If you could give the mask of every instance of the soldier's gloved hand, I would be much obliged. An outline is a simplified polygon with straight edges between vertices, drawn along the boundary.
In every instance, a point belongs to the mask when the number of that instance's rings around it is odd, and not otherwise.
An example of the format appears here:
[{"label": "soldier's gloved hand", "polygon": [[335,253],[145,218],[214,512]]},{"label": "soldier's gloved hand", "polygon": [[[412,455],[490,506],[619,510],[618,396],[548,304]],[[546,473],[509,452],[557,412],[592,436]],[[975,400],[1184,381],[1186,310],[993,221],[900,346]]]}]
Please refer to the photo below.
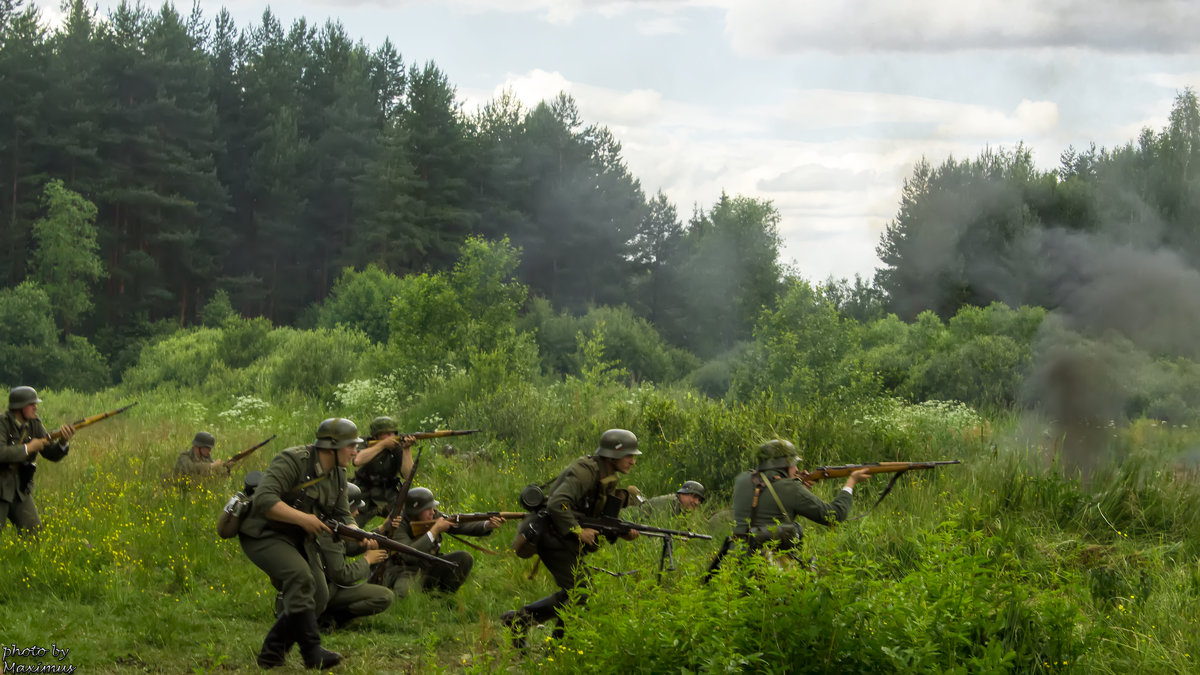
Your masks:
[{"label": "soldier's gloved hand", "polygon": [[364,558],[369,565],[374,565],[383,561],[388,557],[388,551],[376,549],[374,550],[369,550],[364,553]]},{"label": "soldier's gloved hand", "polygon": [[330,535],[332,532],[318,517],[312,514],[302,513],[298,519],[297,523],[308,535],[313,536],[325,533]]},{"label": "soldier's gloved hand", "polygon": [[640,535],[639,531],[635,529],[630,529],[620,537],[624,539],[630,541],[637,539]]},{"label": "soldier's gloved hand", "polygon": [[64,424],[60,427],[59,431],[61,435],[61,442],[65,443],[70,441],[75,432],[74,427],[69,424]]},{"label": "soldier's gloved hand", "polygon": [[583,544],[592,547],[596,546],[596,538],[598,534],[598,531],[592,528],[582,528],[578,535],[578,537]]}]

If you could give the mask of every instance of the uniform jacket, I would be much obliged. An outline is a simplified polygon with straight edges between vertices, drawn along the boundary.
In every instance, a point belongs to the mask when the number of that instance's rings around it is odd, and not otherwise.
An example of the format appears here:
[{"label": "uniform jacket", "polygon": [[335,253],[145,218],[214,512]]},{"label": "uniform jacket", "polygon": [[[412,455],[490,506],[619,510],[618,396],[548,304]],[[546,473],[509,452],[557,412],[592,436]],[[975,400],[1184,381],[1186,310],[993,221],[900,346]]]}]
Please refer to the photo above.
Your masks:
[{"label": "uniform jacket", "polygon": [[683,508],[679,498],[678,494],[668,494],[655,497],[649,500],[640,507],[647,517],[672,517],[677,516],[683,513]]},{"label": "uniform jacket", "polygon": [[[430,537],[425,531],[419,535],[414,535],[409,518],[405,515],[396,531],[395,536],[396,541],[409,546],[419,551],[433,555],[438,555],[440,551],[441,534]],[[454,535],[481,537],[490,535],[493,530],[487,526],[486,520],[468,523],[463,523],[452,526],[447,532]],[[432,564],[403,554],[398,554],[405,567],[422,568]],[[435,518],[441,517],[443,513],[435,512]]]},{"label": "uniform jacket", "polygon": [[772,470],[758,473],[764,481],[775,478],[771,483],[784,510],[780,509],[770,490],[762,489],[751,521],[752,502],[755,490],[751,472],[747,471],[737,476],[734,482],[732,506],[735,523],[734,532],[740,534],[752,533],[778,539],[799,538],[803,534],[799,523],[782,528],[777,525],[793,523],[795,517],[800,516],[817,523],[828,525],[846,520],[854,499],[848,491],[840,490],[832,503],[826,503],[807,489],[799,479],[790,479],[778,471]]},{"label": "uniform jacket", "polygon": [[[277,530],[278,523],[266,517],[266,513],[275,504],[282,500],[295,508],[322,518],[330,518],[353,526],[354,521],[350,513],[346,491],[346,472],[344,468],[335,466],[327,473],[322,470],[318,457],[319,450],[310,445],[292,447],[281,451],[273,458],[253,496],[251,509],[243,521],[240,530],[241,534],[253,537],[278,536],[294,537],[300,530],[290,535],[282,534]],[[318,478],[322,479],[302,489],[298,486]]]},{"label": "uniform jacket", "polygon": [[59,441],[49,445],[37,455],[28,456],[24,447],[25,443],[35,438],[43,438],[49,435],[40,418],[34,418],[23,423],[19,421],[13,411],[9,410],[0,419],[0,431],[3,435],[3,446],[0,450],[0,501],[12,502],[28,496],[32,491],[32,479],[23,486],[20,476],[21,466],[29,465],[25,472],[32,471],[36,466],[36,460],[39,455],[50,461],[57,462],[64,458],[69,452],[69,444]]},{"label": "uniform jacket", "polygon": [[602,515],[608,497],[612,497],[617,486],[618,474],[609,467],[609,463],[604,458],[593,455],[577,458],[555,479],[548,491],[547,511],[558,535],[564,538],[581,526],[572,511],[577,511],[593,516]]},{"label": "uniform jacket", "polygon": [[180,454],[178,457],[173,470],[174,475],[179,476],[183,476],[206,477],[212,475],[215,471],[212,465],[214,461],[211,457],[207,458],[198,458],[193,455],[193,451],[189,448]]}]

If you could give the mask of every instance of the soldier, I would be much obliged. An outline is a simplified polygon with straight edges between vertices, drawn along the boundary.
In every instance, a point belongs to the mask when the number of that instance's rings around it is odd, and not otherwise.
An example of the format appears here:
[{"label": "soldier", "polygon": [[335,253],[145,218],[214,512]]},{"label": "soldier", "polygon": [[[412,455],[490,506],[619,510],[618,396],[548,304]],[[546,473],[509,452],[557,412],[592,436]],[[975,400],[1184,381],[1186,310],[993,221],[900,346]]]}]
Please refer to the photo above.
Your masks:
[{"label": "soldier", "polygon": [[33,478],[39,453],[50,461],[58,462],[69,453],[69,443],[75,429],[67,423],[59,427],[60,438],[53,441],[37,414],[37,404],[42,402],[33,387],[19,386],[9,390],[8,410],[3,419],[3,447],[0,451],[0,531],[10,519],[18,529],[27,532],[36,532],[42,524],[33,498]]},{"label": "soldier", "polygon": [[[627,429],[611,429],[604,432],[594,455],[577,458],[551,483],[544,511],[529,516],[522,524],[518,537],[530,532],[529,526],[539,520],[548,522],[534,528],[539,534],[533,542],[540,560],[551,573],[559,590],[549,596],[502,614],[501,621],[514,630],[514,643],[524,647],[524,631],[533,623],[557,617],[558,609],[567,603],[570,589],[579,588],[578,600],[585,603],[588,582],[586,571],[580,565],[582,556],[596,550],[598,532],[594,529],[581,527],[573,512],[596,516],[615,511],[608,501],[616,498],[618,474],[629,474],[641,454],[636,436]],[[639,532],[631,529],[621,536],[627,540],[637,539]],[[556,634],[561,635],[562,623],[559,618]]]},{"label": "soldier", "polygon": [[[259,667],[269,668],[283,665],[292,645],[298,643],[305,667],[325,669],[339,664],[342,656],[322,648],[316,616],[325,609],[329,596],[329,588],[326,582],[320,537],[332,535],[322,519],[332,519],[347,524],[353,523],[348,504],[346,468],[351,464],[360,442],[355,424],[348,419],[332,418],[319,423],[314,444],[284,449],[274,457],[254,493],[251,510],[241,524],[239,540],[246,555],[269,576],[282,595],[281,611],[265,639],[257,659]],[[345,555],[345,549],[339,541],[326,544]]]},{"label": "soldier", "polygon": [[211,433],[204,431],[198,431],[194,437],[191,448],[182,452],[177,459],[172,473],[178,478],[202,478],[217,475],[225,465],[224,460],[214,460],[211,456],[211,451],[215,446],[215,438]]},{"label": "soldier", "polygon": [[[329,599],[324,611],[318,618],[318,626],[336,628],[356,618],[385,612],[394,600],[393,594],[387,587],[366,582],[371,566],[380,562],[386,558],[388,552],[378,549],[378,544],[369,540],[365,546],[354,542],[340,542],[331,535],[321,534],[317,539],[321,552],[329,594]],[[348,505],[353,516],[363,505],[360,488],[350,482],[347,486]],[[362,557],[354,557],[361,553]]]},{"label": "soldier", "polygon": [[733,538],[747,540],[750,550],[758,550],[769,542],[776,542],[780,551],[796,551],[800,546],[803,530],[795,520],[798,515],[825,526],[846,520],[853,502],[853,489],[857,483],[869,479],[868,470],[863,469],[850,474],[844,486],[831,503],[826,503],[811,492],[803,482],[803,475],[797,467],[800,457],[794,445],[786,440],[775,439],[762,444],[758,450],[758,468],[736,476],[734,481],[732,505],[734,522]]},{"label": "soldier", "polygon": [[698,508],[705,498],[705,487],[697,481],[687,481],[673,494],[662,495],[652,498],[640,506],[648,517],[667,516],[674,517]]},{"label": "soldier", "polygon": [[415,440],[410,436],[397,436],[397,424],[390,417],[382,416],[374,419],[370,426],[370,434],[355,460],[356,472],[353,480],[363,491],[366,505],[356,517],[357,526],[362,527],[375,516],[387,517],[394,504],[399,484],[411,474],[413,465],[411,446]]},{"label": "soldier", "polygon": [[[467,551],[454,551],[443,555],[439,553],[442,533],[479,537],[487,536],[506,521],[501,517],[493,517],[485,521],[457,524],[443,517],[437,508],[440,504],[428,488],[419,487],[411,489],[407,496],[402,520],[396,532],[395,539],[422,552],[441,557],[457,564],[457,568],[440,565],[435,566],[402,554],[392,554],[398,557],[387,569],[384,579],[385,584],[392,589],[396,597],[404,597],[414,588],[450,593],[456,592],[465,582],[473,568],[473,558]],[[425,533],[414,533],[413,521],[435,521]]]}]

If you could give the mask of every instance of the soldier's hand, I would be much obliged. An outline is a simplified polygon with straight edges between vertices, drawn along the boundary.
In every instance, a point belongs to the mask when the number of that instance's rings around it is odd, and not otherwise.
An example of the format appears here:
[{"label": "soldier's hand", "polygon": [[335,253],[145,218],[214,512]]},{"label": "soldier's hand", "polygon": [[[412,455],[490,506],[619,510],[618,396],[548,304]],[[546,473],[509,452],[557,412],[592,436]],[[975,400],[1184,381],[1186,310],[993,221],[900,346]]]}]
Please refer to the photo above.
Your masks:
[{"label": "soldier's hand", "polygon": [[866,468],[860,469],[851,473],[846,482],[846,487],[853,488],[856,484],[870,479],[871,475],[869,469]]},{"label": "soldier's hand", "polygon": [[383,561],[388,557],[388,551],[376,549],[374,550],[369,550],[364,554],[364,558],[368,563],[370,565],[374,565]]},{"label": "soldier's hand", "polygon": [[582,528],[578,536],[578,537],[582,543],[588,546],[596,546],[596,538],[598,534],[598,530],[591,528]]},{"label": "soldier's hand", "polygon": [[639,531],[635,529],[630,529],[620,536],[624,539],[630,541],[637,539],[640,535]]},{"label": "soldier's hand", "polygon": [[218,469],[222,468],[226,466],[226,460],[214,460],[211,465],[213,469]]},{"label": "soldier's hand", "polygon": [[399,528],[399,527],[403,519],[403,515],[398,515],[392,519],[391,524],[392,529]]},{"label": "soldier's hand", "polygon": [[497,516],[493,516],[486,521],[486,525],[487,529],[495,529],[501,526],[505,523],[505,518]]},{"label": "soldier's hand", "polygon": [[810,488],[815,484],[815,481],[809,479],[810,473],[806,470],[799,472],[797,477],[802,483],[805,487]]},{"label": "soldier's hand", "polygon": [[297,523],[308,535],[313,536],[321,534],[331,534],[332,532],[315,514],[302,513],[298,519]]},{"label": "soldier's hand", "polygon": [[430,531],[435,535],[445,532],[454,526],[454,522],[444,518],[438,518],[431,526]]},{"label": "soldier's hand", "polygon": [[401,436],[396,437],[401,448],[404,449],[410,448],[417,440],[415,436],[406,434]]},{"label": "soldier's hand", "polygon": [[378,550],[379,548],[379,544],[377,540],[371,539],[366,539],[363,543],[364,547],[368,552]]},{"label": "soldier's hand", "polygon": [[36,438],[31,440],[25,444],[27,454],[31,456],[43,450],[50,442],[48,438]]},{"label": "soldier's hand", "polygon": [[74,427],[69,424],[64,424],[60,427],[59,431],[61,435],[61,441],[64,443],[69,442],[75,433]]}]

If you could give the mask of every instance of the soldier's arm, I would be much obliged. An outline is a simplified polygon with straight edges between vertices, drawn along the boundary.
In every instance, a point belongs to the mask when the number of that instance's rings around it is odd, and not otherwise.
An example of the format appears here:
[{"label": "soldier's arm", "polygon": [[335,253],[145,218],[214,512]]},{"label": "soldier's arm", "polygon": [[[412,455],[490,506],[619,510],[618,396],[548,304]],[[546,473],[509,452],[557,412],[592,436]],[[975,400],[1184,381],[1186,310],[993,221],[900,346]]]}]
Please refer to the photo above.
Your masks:
[{"label": "soldier's arm", "polygon": [[[298,483],[300,478],[300,466],[288,455],[282,452],[272,459],[259,485],[255,490],[252,509],[255,514],[265,515],[281,502],[282,497]],[[272,518],[277,520],[281,518]]]},{"label": "soldier's arm", "polygon": [[377,458],[382,453],[398,445],[398,441],[392,439],[396,437],[390,437],[387,439],[381,440],[374,443],[357,453],[353,461],[354,466],[359,467],[364,466]]},{"label": "soldier's arm", "polygon": [[456,535],[464,536],[481,537],[488,536],[493,533],[494,528],[489,527],[488,520],[457,524],[448,531]]},{"label": "soldier's arm", "polygon": [[571,533],[578,534],[582,529],[573,512],[584,499],[587,485],[595,478],[590,473],[580,465],[575,465],[566,469],[566,474],[556,487],[550,496],[547,503],[547,511],[559,534],[565,536]]},{"label": "soldier's arm", "polygon": [[23,462],[31,456],[27,451],[24,443],[18,443],[14,445],[6,445],[0,448],[0,463],[16,463]]},{"label": "soldier's arm", "polygon": [[327,580],[332,583],[344,586],[352,585],[366,578],[369,573],[369,565],[364,558],[351,559],[347,557],[345,542],[331,535],[322,534],[315,538],[321,553]]},{"label": "soldier's arm", "polygon": [[400,527],[397,528],[394,539],[401,543],[407,545],[424,553],[431,553],[434,547],[434,540],[428,532],[417,535],[413,534],[411,528],[406,522],[402,522]]},{"label": "soldier's arm", "polygon": [[837,495],[831,503],[826,503],[802,485],[798,480],[783,480],[774,484],[785,506],[796,514],[814,522],[825,525],[831,525],[837,522],[845,521],[849,514],[853,501],[852,493],[844,489],[839,489]]}]

